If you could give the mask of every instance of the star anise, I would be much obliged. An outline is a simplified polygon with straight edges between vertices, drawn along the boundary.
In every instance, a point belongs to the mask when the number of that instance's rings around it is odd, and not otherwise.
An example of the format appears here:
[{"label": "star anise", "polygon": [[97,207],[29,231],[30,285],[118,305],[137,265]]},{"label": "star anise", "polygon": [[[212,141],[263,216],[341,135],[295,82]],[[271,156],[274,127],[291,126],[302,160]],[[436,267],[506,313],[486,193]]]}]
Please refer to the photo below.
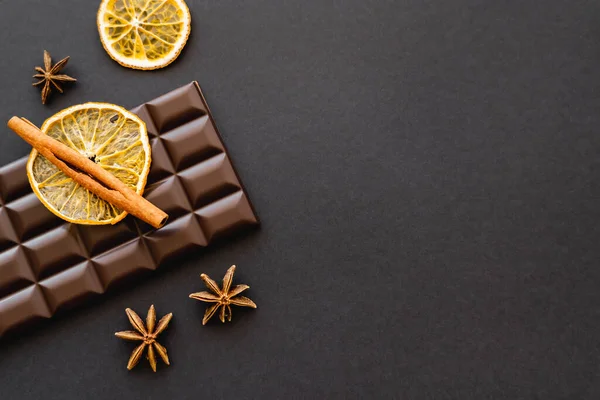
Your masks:
[{"label": "star anise", "polygon": [[131,324],[137,331],[124,331],[115,333],[116,336],[122,339],[135,341],[139,340],[144,342],[134,349],[128,362],[127,369],[130,370],[137,365],[146,347],[148,347],[147,358],[153,371],[156,372],[156,368],[157,364],[156,360],[155,351],[161,357],[165,364],[170,365],[166,349],[155,340],[157,336],[166,329],[173,315],[172,313],[165,315],[158,323],[155,330],[156,318],[156,313],[153,304],[148,311],[145,325],[141,318],[132,310],[127,307],[126,313]]},{"label": "star anise", "polygon": [[231,322],[232,314],[230,305],[244,306],[246,307],[257,308],[257,306],[253,301],[246,297],[237,295],[250,287],[246,285],[238,285],[232,288],[231,285],[236,267],[234,264],[227,271],[223,279],[223,285],[220,289],[217,283],[205,274],[201,274],[202,279],[206,285],[213,293],[206,291],[190,294],[189,297],[203,302],[216,303],[207,308],[202,322],[204,326],[216,312],[219,307],[221,308],[220,313],[220,320],[224,323],[226,318]]},{"label": "star anise", "polygon": [[52,60],[50,54],[44,49],[44,69],[38,66],[34,69],[39,73],[32,76],[41,80],[32,84],[36,86],[43,84],[42,93],[41,91],[42,104],[46,104],[47,99],[51,91],[52,84],[61,94],[64,90],[60,87],[59,82],[75,82],[76,79],[64,74],[58,74],[67,64],[70,58],[69,56],[61,60],[52,67]]}]

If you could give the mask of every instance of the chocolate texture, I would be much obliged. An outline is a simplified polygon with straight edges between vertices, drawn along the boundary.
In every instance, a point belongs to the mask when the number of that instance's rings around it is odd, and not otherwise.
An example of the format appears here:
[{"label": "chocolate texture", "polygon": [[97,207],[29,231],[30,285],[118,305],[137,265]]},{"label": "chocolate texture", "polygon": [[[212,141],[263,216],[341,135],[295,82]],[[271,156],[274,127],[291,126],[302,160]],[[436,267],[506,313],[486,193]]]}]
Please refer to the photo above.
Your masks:
[{"label": "chocolate texture", "polygon": [[53,316],[58,312],[79,304],[90,298],[104,293],[119,281],[144,271],[157,269],[168,260],[187,251],[208,246],[214,242],[258,225],[258,219],[227,153],[198,84],[193,82],[131,110],[146,122],[152,146],[152,164],[144,197],[169,214],[169,221],[159,231],[131,216],[113,226],[86,226],[66,223],[49,212],[31,191],[25,171],[26,157],[0,169],[0,337],[8,332]]}]

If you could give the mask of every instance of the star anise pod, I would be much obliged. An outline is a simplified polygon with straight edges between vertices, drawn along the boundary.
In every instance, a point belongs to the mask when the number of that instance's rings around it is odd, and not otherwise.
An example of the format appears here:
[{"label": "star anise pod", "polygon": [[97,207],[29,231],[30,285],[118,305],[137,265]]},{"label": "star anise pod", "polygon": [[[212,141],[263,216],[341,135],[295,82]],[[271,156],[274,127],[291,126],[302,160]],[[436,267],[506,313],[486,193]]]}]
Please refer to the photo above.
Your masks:
[{"label": "star anise pod", "polygon": [[64,90],[60,87],[59,82],[75,82],[76,79],[64,74],[58,74],[67,64],[70,58],[69,56],[61,60],[52,67],[52,60],[50,54],[44,49],[44,69],[38,66],[34,69],[39,73],[32,76],[41,80],[32,84],[36,86],[43,84],[42,93],[41,91],[42,104],[46,104],[47,99],[51,91],[51,86],[54,86],[61,94]]},{"label": "star anise pod", "polygon": [[166,329],[173,315],[172,313],[165,315],[158,323],[155,330],[156,318],[156,313],[153,304],[148,311],[145,325],[139,315],[127,307],[126,313],[131,324],[137,331],[124,331],[115,333],[116,336],[122,339],[136,341],[143,341],[143,343],[134,349],[128,362],[127,369],[130,370],[137,365],[147,346],[148,349],[147,358],[153,371],[156,372],[156,368],[157,364],[156,360],[155,351],[161,357],[165,364],[170,365],[166,349],[155,340],[157,336]]},{"label": "star anise pod", "polygon": [[190,294],[189,297],[197,300],[214,304],[207,308],[202,322],[204,326],[220,307],[220,320],[224,323],[226,318],[231,322],[232,314],[230,305],[242,306],[256,308],[258,307],[253,301],[246,297],[237,295],[250,287],[247,285],[238,285],[232,288],[231,285],[236,267],[234,264],[227,271],[223,279],[223,285],[220,289],[217,283],[205,274],[201,274],[202,279],[206,285],[213,293],[206,291]]}]

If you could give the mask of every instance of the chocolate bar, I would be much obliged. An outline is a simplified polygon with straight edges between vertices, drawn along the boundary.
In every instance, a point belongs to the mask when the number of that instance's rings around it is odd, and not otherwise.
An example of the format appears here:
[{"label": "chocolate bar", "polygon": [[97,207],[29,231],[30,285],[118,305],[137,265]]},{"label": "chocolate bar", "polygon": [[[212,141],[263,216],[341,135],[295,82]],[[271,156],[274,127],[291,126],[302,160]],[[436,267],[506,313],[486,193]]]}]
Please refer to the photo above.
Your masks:
[{"label": "chocolate bar", "polygon": [[144,197],[169,214],[168,224],[158,230],[130,216],[114,226],[86,226],[66,223],[48,211],[31,191],[25,171],[27,158],[23,158],[0,169],[0,337],[10,331],[51,317],[61,311],[83,303],[90,298],[107,292],[115,283],[141,272],[157,269],[171,258],[191,250],[208,246],[214,242],[258,225],[259,221],[220,137],[205,99],[197,83],[193,82],[131,110],[146,122],[152,146],[152,164]]}]

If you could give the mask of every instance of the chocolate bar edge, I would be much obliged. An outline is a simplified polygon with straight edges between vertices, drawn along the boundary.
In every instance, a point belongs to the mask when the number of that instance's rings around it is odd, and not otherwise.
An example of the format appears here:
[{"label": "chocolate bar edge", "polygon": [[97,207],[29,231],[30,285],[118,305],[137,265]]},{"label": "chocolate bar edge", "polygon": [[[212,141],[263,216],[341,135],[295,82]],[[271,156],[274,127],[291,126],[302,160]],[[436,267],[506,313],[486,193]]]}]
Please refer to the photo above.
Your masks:
[{"label": "chocolate bar edge", "polygon": [[207,109],[209,117],[214,127],[218,137],[224,148],[235,175],[242,190],[245,194],[247,198],[249,204],[256,219],[256,225],[259,226],[261,225],[261,221],[259,217],[253,202],[250,197],[249,193],[239,174],[238,170],[235,163],[232,158],[229,150],[223,139],[223,137],[217,124],[215,120],[212,112],[204,94],[197,80],[192,81],[192,83],[196,88],[203,102]]}]

